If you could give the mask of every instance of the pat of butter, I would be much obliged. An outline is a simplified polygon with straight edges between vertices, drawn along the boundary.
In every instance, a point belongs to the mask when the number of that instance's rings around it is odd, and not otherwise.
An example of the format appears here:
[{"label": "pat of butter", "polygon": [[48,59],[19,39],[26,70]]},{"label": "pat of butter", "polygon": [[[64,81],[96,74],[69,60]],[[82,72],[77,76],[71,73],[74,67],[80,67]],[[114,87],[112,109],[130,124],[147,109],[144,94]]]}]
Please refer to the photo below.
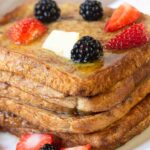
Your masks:
[{"label": "pat of butter", "polygon": [[44,43],[42,47],[42,48],[50,50],[54,52],[58,55],[64,57],[68,59],[71,59],[71,51],[75,43],[78,41],[79,37],[79,33],[75,32],[67,32],[59,30],[53,30],[47,38]]}]

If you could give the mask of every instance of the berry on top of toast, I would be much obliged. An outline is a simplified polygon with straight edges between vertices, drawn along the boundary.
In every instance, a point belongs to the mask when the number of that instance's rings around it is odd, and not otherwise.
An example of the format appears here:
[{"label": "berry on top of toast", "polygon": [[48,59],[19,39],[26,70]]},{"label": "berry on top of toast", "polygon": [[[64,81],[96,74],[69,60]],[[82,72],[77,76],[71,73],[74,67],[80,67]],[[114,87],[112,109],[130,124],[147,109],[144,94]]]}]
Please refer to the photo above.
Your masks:
[{"label": "berry on top of toast", "polygon": [[103,14],[103,10],[101,2],[96,0],[86,0],[85,2],[80,5],[80,14],[83,18],[84,19],[88,21],[96,21],[102,18]]},{"label": "berry on top of toast", "polygon": [[130,24],[135,22],[141,15],[141,14],[137,9],[130,5],[126,3],[123,4],[118,7],[113,13],[111,17],[106,24],[105,29],[106,32],[112,32],[120,29]]},{"label": "berry on top of toast", "polygon": [[34,10],[34,14],[37,19],[44,23],[49,23],[55,21],[60,17],[60,13],[61,13],[60,9],[57,5],[57,3],[53,0],[38,0],[40,1],[36,3]]},{"label": "berry on top of toast", "polygon": [[85,36],[83,37],[79,40],[76,43],[73,48],[71,52],[71,58],[74,62],[78,62],[83,63],[92,62],[98,59],[102,56],[103,56],[103,49],[100,42],[92,37],[88,36]]},{"label": "berry on top of toast", "polygon": [[145,44],[149,41],[149,36],[145,28],[144,24],[140,23],[139,24],[135,24],[131,26],[122,32],[122,33],[111,39],[108,42],[105,46],[107,49],[120,49],[124,50],[122,49],[127,49],[136,47],[141,46]]},{"label": "berry on top of toast", "polygon": [[8,33],[8,37],[16,44],[27,44],[32,41],[43,35],[47,30],[47,27],[44,25],[39,21],[35,18],[27,18],[23,19],[17,22],[12,26],[9,28]]}]

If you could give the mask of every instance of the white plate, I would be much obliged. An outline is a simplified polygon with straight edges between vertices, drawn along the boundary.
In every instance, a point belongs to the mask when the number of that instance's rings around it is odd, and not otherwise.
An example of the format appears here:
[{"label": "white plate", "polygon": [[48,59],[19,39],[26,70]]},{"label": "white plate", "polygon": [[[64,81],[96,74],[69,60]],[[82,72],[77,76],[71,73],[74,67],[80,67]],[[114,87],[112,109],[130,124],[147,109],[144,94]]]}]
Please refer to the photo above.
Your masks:
[{"label": "white plate", "polygon": [[[150,127],[147,129],[141,134],[137,136],[131,140],[126,144],[117,150],[150,150]],[[112,7],[114,8],[124,1],[126,1],[132,4],[145,13],[150,14],[150,7],[149,9],[150,4],[150,0],[138,0],[138,3],[137,0],[102,0],[104,5],[108,4]],[[0,150],[15,150],[15,147],[18,140],[15,136],[11,135],[8,133],[0,133]],[[0,0],[0,15],[4,14],[5,12],[5,10],[9,10],[13,8],[15,6],[26,0],[4,0],[6,1]],[[65,1],[69,1],[71,0],[67,0]],[[78,0],[73,0],[75,1],[75,2]],[[62,0],[57,0],[60,1]],[[74,1],[72,0],[71,2]],[[111,6],[110,4],[111,2]]]},{"label": "white plate", "polygon": [[[139,135],[135,137],[127,143],[118,149],[116,150],[150,150],[150,127],[148,128],[143,132]],[[18,138],[17,138],[14,136],[8,133],[0,133],[0,150],[15,150],[16,143],[18,142]]]}]

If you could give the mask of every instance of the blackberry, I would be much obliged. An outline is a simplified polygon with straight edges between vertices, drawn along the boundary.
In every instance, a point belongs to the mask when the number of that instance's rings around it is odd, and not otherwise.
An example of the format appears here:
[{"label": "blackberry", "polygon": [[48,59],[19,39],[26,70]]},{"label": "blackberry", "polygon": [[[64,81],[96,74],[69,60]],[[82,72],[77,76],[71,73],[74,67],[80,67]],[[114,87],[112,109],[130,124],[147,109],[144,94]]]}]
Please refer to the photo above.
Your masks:
[{"label": "blackberry", "polygon": [[101,2],[96,0],[86,0],[85,2],[80,5],[80,14],[85,20],[92,21],[96,21],[102,18],[103,14],[103,10]]},{"label": "blackberry", "polygon": [[57,5],[57,3],[53,0],[40,0],[39,2],[35,4],[34,13],[35,17],[39,20],[44,23],[49,23],[57,20],[60,16],[60,9]]},{"label": "blackberry", "polygon": [[71,52],[71,59],[75,62],[85,63],[88,62],[93,62],[95,60],[99,59],[103,54],[103,49],[100,42],[89,36],[85,36],[81,38],[74,46]]},{"label": "blackberry", "polygon": [[42,148],[39,149],[42,150],[56,150],[56,149],[53,145],[49,144],[45,144]]}]

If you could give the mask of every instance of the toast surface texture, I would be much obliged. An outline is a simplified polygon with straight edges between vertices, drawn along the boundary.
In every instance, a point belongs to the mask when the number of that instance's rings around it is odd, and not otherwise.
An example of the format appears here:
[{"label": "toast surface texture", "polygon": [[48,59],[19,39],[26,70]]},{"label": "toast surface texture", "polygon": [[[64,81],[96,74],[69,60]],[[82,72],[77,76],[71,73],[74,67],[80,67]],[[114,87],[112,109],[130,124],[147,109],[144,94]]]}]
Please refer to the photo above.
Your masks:
[{"label": "toast surface texture", "polygon": [[[97,22],[86,22],[79,16],[78,11],[78,6],[71,4],[66,4],[61,7],[62,11],[62,16],[60,20],[54,23],[48,24],[49,32],[42,37],[28,45],[22,46],[15,45],[7,38],[6,33],[7,30],[12,23],[2,26],[0,30],[1,34],[0,39],[0,69],[3,70],[13,72],[25,76],[25,77],[46,85],[51,87],[56,90],[61,92],[67,95],[92,96],[105,91],[114,85],[114,84],[132,74],[138,68],[150,60],[150,51],[149,44],[142,47],[129,50],[125,52],[120,53],[114,52],[108,52],[105,48],[103,59],[95,63],[89,64],[75,64],[61,57],[56,56],[55,54],[47,50],[41,48],[42,45],[45,39],[52,30],[57,29],[68,31],[72,31],[74,29],[75,32],[79,32],[81,36],[90,35],[98,39],[104,44],[111,38],[116,35],[108,33],[104,33],[103,29],[108,17],[112,14],[112,10],[106,10],[103,19]],[[146,26],[150,30],[148,25],[150,21],[149,17],[143,15],[142,21]],[[33,12],[31,10],[33,3],[29,5],[24,5],[28,8],[31,7],[29,10],[32,17]]]},{"label": "toast surface texture", "polygon": [[[101,149],[106,150],[112,150],[120,146],[125,143],[138,134],[140,134],[143,130],[149,126],[150,122],[150,96],[147,96],[144,100],[131,110],[128,114],[118,121],[105,129],[103,131],[99,131],[95,133],[82,135],[83,134],[74,134],[60,133],[54,132],[53,134],[57,135],[58,137],[62,138],[64,147],[65,146],[84,145],[84,144],[91,143],[92,147],[92,150],[97,150]],[[34,133],[34,132],[39,133],[44,132],[49,133],[50,131],[37,127],[39,126],[34,126],[21,118],[14,115],[10,113],[5,112],[1,112],[0,115],[1,127],[6,130],[18,136],[21,136],[22,134],[31,132]]]},{"label": "toast surface texture", "polygon": [[31,80],[27,79],[22,76],[19,76],[14,74],[10,72],[2,71],[0,71],[0,92],[1,96],[3,96],[14,99],[21,100],[25,103],[45,109],[59,113],[78,114],[87,114],[99,112],[108,111],[112,109],[112,108],[120,103],[121,103],[131,94],[140,83],[143,80],[150,74],[150,63],[148,63],[140,68],[133,74],[127,78],[119,82],[106,92],[93,97],[76,97],[66,96],[63,94],[54,90],[51,88],[38,83]]},{"label": "toast surface texture", "polygon": [[[115,106],[109,111],[104,112],[96,114],[84,116],[74,116],[74,117],[66,115],[53,113],[53,112],[42,109],[29,105],[26,104],[16,100],[8,98],[1,98],[0,101],[0,108],[1,110],[11,112],[21,117],[35,125],[39,124],[42,128],[48,129],[52,131],[62,132],[77,133],[90,133],[102,130],[110,125],[120,119],[124,116],[147,95],[149,94],[150,88],[150,78],[148,77],[141,83],[139,85],[131,94],[126,100],[119,104]],[[35,117],[31,117],[31,113],[33,116]]]}]

